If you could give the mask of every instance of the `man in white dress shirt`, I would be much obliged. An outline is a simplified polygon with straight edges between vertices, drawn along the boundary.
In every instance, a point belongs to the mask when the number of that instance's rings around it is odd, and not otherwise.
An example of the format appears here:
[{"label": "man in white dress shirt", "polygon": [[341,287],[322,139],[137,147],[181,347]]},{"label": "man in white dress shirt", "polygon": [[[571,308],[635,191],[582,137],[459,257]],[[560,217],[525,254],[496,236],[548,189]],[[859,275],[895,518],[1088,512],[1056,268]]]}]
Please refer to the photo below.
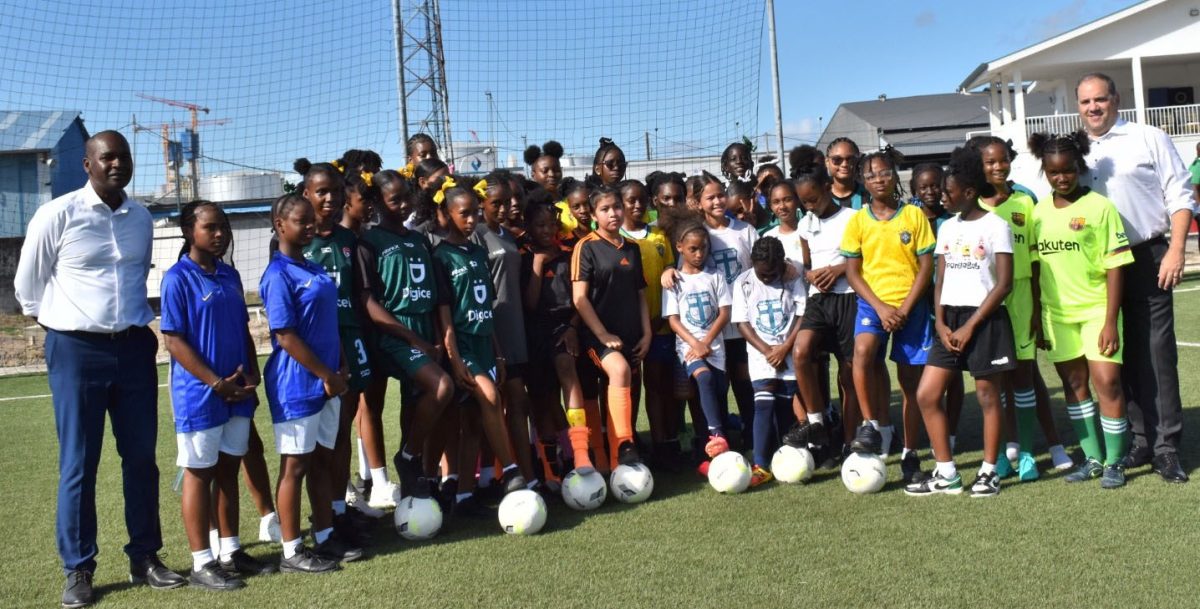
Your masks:
[{"label": "man in white dress shirt", "polygon": [[158,380],[155,359],[158,341],[148,325],[154,317],[146,297],[146,281],[151,262],[152,224],[150,213],[123,192],[132,177],[133,163],[127,139],[115,131],[104,131],[87,140],[84,164],[89,184],[39,207],[28,227],[15,278],[15,294],[24,314],[35,318],[47,332],[45,352],[59,444],[59,479],[56,525],[57,546],[67,578],[62,600],[64,607],[81,607],[94,601],[92,578],[97,553],[96,477],[107,414],[122,462],[124,504],[131,580],[158,588],[182,587],[186,580],[164,566],[156,555],[162,546],[158,509],[160,477],[156,462]]},{"label": "man in white dress shirt", "polygon": [[1122,217],[1135,262],[1125,267],[1122,304],[1124,340],[1123,384],[1134,441],[1124,466],[1135,467],[1153,462],[1153,470],[1168,482],[1184,483],[1189,479],[1177,456],[1183,423],[1178,380],[1178,361],[1174,323],[1172,290],[1182,279],[1185,241],[1196,206],[1186,167],[1169,137],[1159,128],[1118,119],[1119,98],[1115,84],[1109,76],[1097,73],[1082,77],[1076,88],[1080,115],[1091,140],[1091,149],[1087,158],[1091,179],[1091,187],[1113,201]]}]

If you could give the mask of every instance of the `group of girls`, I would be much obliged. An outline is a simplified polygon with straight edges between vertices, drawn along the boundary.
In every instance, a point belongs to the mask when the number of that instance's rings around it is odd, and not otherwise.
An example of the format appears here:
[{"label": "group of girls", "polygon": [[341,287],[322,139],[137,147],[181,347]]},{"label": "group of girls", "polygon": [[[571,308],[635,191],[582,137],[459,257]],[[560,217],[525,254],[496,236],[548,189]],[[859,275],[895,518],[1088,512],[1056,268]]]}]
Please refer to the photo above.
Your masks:
[{"label": "group of girls", "polygon": [[[773,164],[756,168],[748,143],[732,143],[720,158],[723,176],[654,172],[643,182],[625,178],[626,156],[612,140],[601,139],[587,180],[563,179],[561,145],[530,146],[525,156],[533,180],[500,170],[480,178],[452,174],[431,138],[420,133],[408,142],[406,167],[388,171],[374,152],[353,150],[334,163],[295,162],[302,183],[271,206],[275,241],[259,287],[273,349],[260,373],[237,271],[223,261],[233,238],[221,206],[203,201],[187,205],[180,217],[185,249],[162,285],[162,328],[172,360],[171,386],[183,480],[183,517],[193,560],[192,584],[218,590],[242,587],[242,576],[276,570],[240,549],[237,478],[240,465],[261,514],[260,538],[282,543],[281,572],[323,573],[362,556],[365,528],[401,498],[436,498],[454,516],[479,516],[504,493],[527,488],[552,493],[570,469],[608,471],[648,458],[659,471],[706,470],[710,459],[732,448],[753,454],[752,486],[771,482],[770,456],[778,443],[812,449],[822,467],[832,467],[851,450],[887,456],[891,448],[890,377],[882,357],[889,338],[902,398],[902,470],[909,495],[962,492],[952,455],[963,395],[961,371],[971,372],[983,415],[984,458],[971,495],[995,496],[1001,478],[1036,479],[1033,428],[1041,422],[1056,469],[1073,467],[1054,430],[1046,387],[1036,370],[1036,348],[1047,349],[1066,386],[1069,413],[1087,460],[1067,480],[1101,478],[1105,489],[1125,483],[1119,462],[1127,446],[1120,385],[1119,266],[1129,262],[1120,219],[1111,203],[1078,183],[1088,142],[1083,136],[1034,136],[1029,146],[1041,160],[1054,194],[1040,203],[1008,178],[1013,149],[997,138],[978,138],[954,153],[948,168],[922,164],[913,170],[911,202],[900,187],[900,155],[889,149],[863,155],[850,139],[837,139],[823,152],[805,145],[791,151],[788,178]],[[278,487],[272,498],[260,437],[251,419],[264,383],[280,465]],[[400,380],[400,441],[391,463],[399,484],[389,481],[382,411],[391,377]],[[923,421],[936,463],[932,476],[922,472],[916,453]],[[301,485],[309,490],[312,547],[304,545],[300,515]],[[650,445],[634,434],[639,403],[646,404]],[[693,446],[683,448],[685,410],[692,416]],[[359,481],[350,480],[356,446]],[[738,414],[726,405],[731,387]]]}]

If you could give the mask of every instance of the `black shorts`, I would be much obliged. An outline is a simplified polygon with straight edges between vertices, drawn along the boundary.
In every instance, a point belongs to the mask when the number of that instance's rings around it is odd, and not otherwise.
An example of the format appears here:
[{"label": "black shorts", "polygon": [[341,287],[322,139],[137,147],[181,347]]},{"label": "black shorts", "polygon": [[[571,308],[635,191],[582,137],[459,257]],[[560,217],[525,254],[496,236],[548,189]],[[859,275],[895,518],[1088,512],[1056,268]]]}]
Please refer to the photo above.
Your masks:
[{"label": "black shorts", "polygon": [[853,293],[838,294],[834,293],[819,293],[809,297],[801,322],[800,329],[813,331],[820,335],[819,349],[832,354],[840,361],[851,361],[854,351],[854,334],[857,311],[857,296]]},{"label": "black shorts", "polygon": [[730,366],[734,364],[748,364],[747,341],[743,338],[724,339],[724,344],[727,370],[726,368],[726,373],[728,374]]},{"label": "black shorts", "polygon": [[542,365],[553,360],[556,355],[567,352],[565,346],[560,343],[561,338],[570,327],[568,322],[559,323],[551,321],[544,321],[536,322],[526,318],[526,339],[529,363],[537,362]]},{"label": "black shorts", "polygon": [[[994,314],[982,322],[962,353],[957,355],[952,353],[944,347],[939,338],[935,337],[926,365],[952,370],[967,371],[975,378],[990,376],[1015,369],[1017,362],[1012,327],[1007,311],[1004,307],[1000,307]],[[952,330],[958,330],[975,312],[977,307],[967,307],[945,306],[944,311],[945,324]]]}]

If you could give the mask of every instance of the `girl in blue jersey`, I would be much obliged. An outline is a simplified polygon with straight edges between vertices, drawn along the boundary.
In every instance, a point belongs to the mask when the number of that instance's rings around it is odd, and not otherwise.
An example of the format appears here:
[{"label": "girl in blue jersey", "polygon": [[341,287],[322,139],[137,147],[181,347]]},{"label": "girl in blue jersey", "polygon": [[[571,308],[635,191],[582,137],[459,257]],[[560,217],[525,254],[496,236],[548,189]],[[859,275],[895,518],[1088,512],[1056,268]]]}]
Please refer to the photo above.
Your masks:
[{"label": "girl in blue jersey", "polygon": [[[214,203],[202,201],[188,204],[181,212],[180,224],[186,246],[178,262],[164,274],[161,291],[161,325],[165,346],[172,357],[170,383],[178,450],[177,466],[184,468],[182,514],[194,564],[189,583],[208,590],[232,590],[245,586],[238,573],[257,574],[271,569],[240,549],[238,513],[238,470],[241,457],[246,453],[256,400],[254,395],[260,377],[248,320],[240,276],[235,269],[220,260],[230,245],[233,233],[224,212]],[[211,517],[220,530],[218,547],[211,547],[208,533]],[[210,492],[216,481],[216,502]],[[210,506],[216,506],[216,515],[210,514]]]},{"label": "girl in blue jersey", "polygon": [[[340,407],[339,396],[347,391],[347,376],[337,329],[336,285],[323,268],[304,259],[304,249],[315,237],[316,221],[312,203],[296,193],[277,198],[272,209],[272,222],[278,241],[278,251],[274,252],[260,282],[260,291],[271,332],[273,349],[265,368],[264,380],[273,422],[276,445],[281,461],[276,503],[282,532],[283,557],[279,569],[284,572],[317,573],[337,569],[338,561],[359,558],[362,552],[346,546],[333,535],[329,467],[336,438]],[[304,547],[301,539],[300,504],[301,487],[306,477],[311,477],[308,486],[316,551]]]}]

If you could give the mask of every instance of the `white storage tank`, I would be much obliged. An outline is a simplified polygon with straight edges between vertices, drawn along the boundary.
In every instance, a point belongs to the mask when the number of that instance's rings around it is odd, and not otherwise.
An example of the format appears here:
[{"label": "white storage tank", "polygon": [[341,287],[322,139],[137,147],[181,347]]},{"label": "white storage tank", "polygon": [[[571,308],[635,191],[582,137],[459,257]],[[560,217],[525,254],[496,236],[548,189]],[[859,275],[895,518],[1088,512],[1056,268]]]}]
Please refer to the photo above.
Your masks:
[{"label": "white storage tank", "polygon": [[243,171],[204,176],[199,181],[199,198],[216,202],[226,202],[276,198],[284,193],[283,186],[284,180],[280,173]]}]

